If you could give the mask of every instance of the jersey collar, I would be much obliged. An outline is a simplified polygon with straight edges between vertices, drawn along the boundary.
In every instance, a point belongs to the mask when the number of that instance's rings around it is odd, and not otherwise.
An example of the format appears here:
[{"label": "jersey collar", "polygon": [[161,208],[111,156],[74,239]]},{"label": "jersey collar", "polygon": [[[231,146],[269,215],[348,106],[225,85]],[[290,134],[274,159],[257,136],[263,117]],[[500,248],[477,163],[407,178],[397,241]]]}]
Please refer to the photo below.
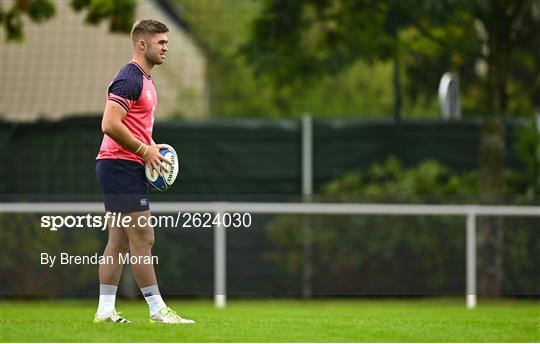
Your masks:
[{"label": "jersey collar", "polygon": [[138,67],[145,76],[149,79],[151,79],[151,76],[145,72],[143,68],[137,63],[134,61],[130,61],[130,63],[131,63]]}]

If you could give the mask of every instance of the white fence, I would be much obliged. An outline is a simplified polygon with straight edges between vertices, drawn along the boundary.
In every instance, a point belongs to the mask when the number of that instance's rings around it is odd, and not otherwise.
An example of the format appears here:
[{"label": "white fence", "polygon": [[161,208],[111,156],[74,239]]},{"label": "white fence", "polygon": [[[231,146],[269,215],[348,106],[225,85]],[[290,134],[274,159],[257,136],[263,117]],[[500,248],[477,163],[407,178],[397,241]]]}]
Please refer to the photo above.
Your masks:
[{"label": "white fence", "polygon": [[[462,216],[466,217],[466,304],[468,308],[475,308],[477,303],[476,290],[476,220],[478,216],[529,216],[540,217],[540,206],[498,206],[476,205],[435,205],[375,204],[347,204],[325,203],[256,203],[222,202],[154,202],[151,208],[152,213],[199,212],[211,212],[217,214],[232,212],[260,214],[288,214],[353,215],[393,215]],[[0,213],[74,213],[89,212],[96,213],[103,212],[103,203],[1,203],[0,208]],[[214,260],[215,264],[214,279],[214,298],[216,307],[223,308],[226,304],[226,230],[222,225],[218,225],[214,232]]]}]

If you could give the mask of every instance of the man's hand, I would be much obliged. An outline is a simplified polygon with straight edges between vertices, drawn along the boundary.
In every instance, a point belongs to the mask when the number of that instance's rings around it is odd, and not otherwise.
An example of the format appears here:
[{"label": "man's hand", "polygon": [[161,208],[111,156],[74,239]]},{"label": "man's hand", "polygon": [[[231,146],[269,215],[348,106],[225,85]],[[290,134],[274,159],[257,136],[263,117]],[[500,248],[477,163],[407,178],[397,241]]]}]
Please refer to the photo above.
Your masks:
[{"label": "man's hand", "polygon": [[164,148],[168,148],[170,146],[166,144],[154,144],[150,145],[143,145],[138,153],[145,161],[151,168],[151,172],[152,178],[154,170],[162,175],[163,174],[158,171],[162,170],[166,173],[170,172],[169,171],[168,166],[172,166],[172,162],[168,159],[161,155],[160,150]]}]

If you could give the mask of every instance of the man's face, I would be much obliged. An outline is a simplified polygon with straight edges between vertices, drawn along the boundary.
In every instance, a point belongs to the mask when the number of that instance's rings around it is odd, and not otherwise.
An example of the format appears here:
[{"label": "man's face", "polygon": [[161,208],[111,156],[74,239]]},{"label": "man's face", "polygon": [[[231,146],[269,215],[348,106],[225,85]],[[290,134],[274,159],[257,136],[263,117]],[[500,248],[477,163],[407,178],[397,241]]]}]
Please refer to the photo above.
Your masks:
[{"label": "man's face", "polygon": [[145,40],[146,44],[145,54],[144,55],[146,59],[155,65],[161,65],[165,60],[165,56],[168,49],[167,47],[168,39],[166,33],[159,33],[153,34],[147,36]]}]

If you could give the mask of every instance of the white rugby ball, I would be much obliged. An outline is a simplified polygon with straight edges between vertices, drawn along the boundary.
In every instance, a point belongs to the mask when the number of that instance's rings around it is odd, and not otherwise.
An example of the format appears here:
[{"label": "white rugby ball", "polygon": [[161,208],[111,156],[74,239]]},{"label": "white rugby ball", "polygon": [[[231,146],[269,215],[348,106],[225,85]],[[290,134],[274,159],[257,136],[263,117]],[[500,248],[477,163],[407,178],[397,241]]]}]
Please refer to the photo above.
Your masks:
[{"label": "white rugby ball", "polygon": [[154,170],[152,175],[152,169],[147,163],[145,166],[145,174],[148,182],[156,189],[160,191],[166,191],[169,187],[173,185],[177,177],[179,169],[179,162],[178,156],[176,152],[173,147],[169,146],[166,148],[162,148],[159,152],[173,164],[170,166],[164,162],[170,172],[165,172],[160,168],[158,172]]}]

